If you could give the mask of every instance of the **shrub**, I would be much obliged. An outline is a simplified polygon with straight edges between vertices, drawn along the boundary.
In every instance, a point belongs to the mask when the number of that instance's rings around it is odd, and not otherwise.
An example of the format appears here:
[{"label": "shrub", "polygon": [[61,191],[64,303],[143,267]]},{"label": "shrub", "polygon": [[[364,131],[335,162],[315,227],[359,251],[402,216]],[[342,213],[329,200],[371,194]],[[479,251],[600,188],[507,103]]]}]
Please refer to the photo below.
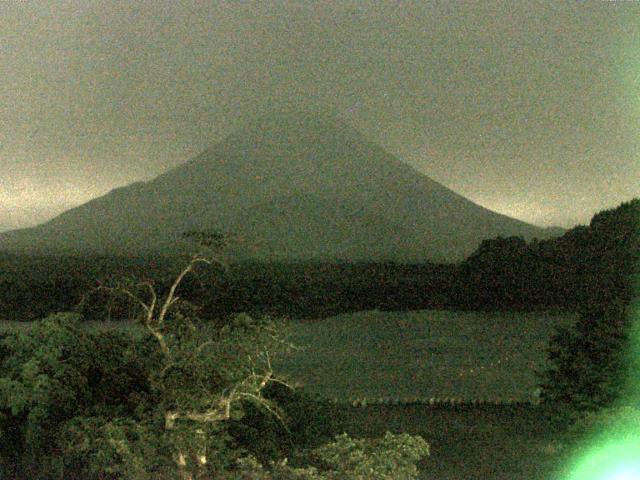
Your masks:
[{"label": "shrub", "polygon": [[429,455],[429,446],[421,437],[404,434],[395,435],[388,432],[380,439],[354,439],[345,434],[335,437],[334,441],[311,451],[314,465],[298,468],[288,465],[286,460],[273,464],[268,471],[252,457],[242,459],[238,463],[234,476],[229,478],[252,480],[415,480],[418,475],[417,462]]},{"label": "shrub", "polygon": [[28,330],[7,333],[2,340],[0,347],[5,353],[0,368],[0,405],[2,438],[10,438],[12,442],[3,443],[0,452],[1,463],[12,464],[14,470],[29,472],[21,474],[29,478],[45,478],[63,468],[62,452],[65,447],[58,441],[67,423],[79,417],[102,417],[107,422],[116,417],[135,417],[146,404],[152,403],[150,387],[146,381],[146,362],[148,358],[143,345],[133,345],[124,333],[115,332],[91,334],[81,328],[78,316],[73,314],[57,314],[40,321]]}]

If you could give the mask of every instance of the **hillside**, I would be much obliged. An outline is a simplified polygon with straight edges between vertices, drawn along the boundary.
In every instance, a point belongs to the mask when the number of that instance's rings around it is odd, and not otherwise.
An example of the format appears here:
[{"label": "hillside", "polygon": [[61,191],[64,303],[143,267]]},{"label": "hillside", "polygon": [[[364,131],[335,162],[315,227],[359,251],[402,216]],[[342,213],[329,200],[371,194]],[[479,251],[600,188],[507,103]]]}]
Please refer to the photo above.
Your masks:
[{"label": "hillside", "polygon": [[543,229],[491,211],[477,205],[416,171],[339,120],[322,113],[279,113],[257,119],[184,164],[167,172],[148,182],[140,182],[118,189],[66,212],[39,226],[0,234],[0,251],[18,253],[131,254],[175,251],[186,247],[180,238],[181,232],[190,229],[216,228],[247,240],[234,251],[235,256],[266,259],[379,260],[420,261],[458,261],[474,251],[481,240],[501,235],[545,238],[558,233],[555,229]]}]

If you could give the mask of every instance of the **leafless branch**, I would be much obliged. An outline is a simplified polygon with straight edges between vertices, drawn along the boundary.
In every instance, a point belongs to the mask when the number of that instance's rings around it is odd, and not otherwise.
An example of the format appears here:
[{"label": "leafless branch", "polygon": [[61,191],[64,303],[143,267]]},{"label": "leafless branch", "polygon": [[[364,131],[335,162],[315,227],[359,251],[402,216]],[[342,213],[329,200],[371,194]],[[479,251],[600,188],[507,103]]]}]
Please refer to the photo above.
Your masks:
[{"label": "leafless branch", "polygon": [[176,290],[183,280],[186,275],[193,270],[198,263],[204,263],[210,265],[214,262],[207,258],[199,256],[195,256],[185,268],[181,271],[172,284],[158,316],[158,322],[159,326],[163,325],[168,310],[178,299],[175,295]]}]

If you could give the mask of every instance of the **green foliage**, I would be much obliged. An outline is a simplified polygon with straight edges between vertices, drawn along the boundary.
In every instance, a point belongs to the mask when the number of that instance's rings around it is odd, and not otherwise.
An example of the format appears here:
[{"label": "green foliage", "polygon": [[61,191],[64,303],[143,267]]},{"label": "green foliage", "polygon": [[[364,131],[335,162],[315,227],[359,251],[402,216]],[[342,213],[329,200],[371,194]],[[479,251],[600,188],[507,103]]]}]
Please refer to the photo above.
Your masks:
[{"label": "green foliage", "polygon": [[28,469],[30,478],[49,478],[50,474],[64,468],[61,452],[64,448],[60,443],[61,433],[68,423],[78,417],[102,416],[108,419],[128,416],[134,418],[149,404],[153,403],[152,394],[146,379],[146,356],[144,345],[134,346],[123,333],[90,334],[80,327],[78,316],[73,314],[57,314],[40,321],[31,330],[6,333],[0,346],[5,352],[0,368],[0,411],[4,416],[2,436],[12,437],[12,449],[1,449],[0,456],[14,463],[18,457],[22,466],[18,469]]},{"label": "green foliage", "polygon": [[[223,277],[218,269],[212,268],[184,280],[181,298],[202,304],[201,315],[206,318],[216,318],[239,312],[301,318],[317,318],[364,310],[409,310],[453,308],[472,310],[563,308],[573,310],[589,303],[628,294],[627,276],[637,270],[640,254],[639,241],[640,199],[635,199],[614,209],[598,212],[588,226],[576,226],[558,238],[527,242],[518,237],[488,239],[482,242],[474,253],[459,265],[407,264],[384,262],[373,263],[305,262],[246,262],[229,265]],[[101,292],[89,292],[97,278],[122,277],[123,272],[154,281],[159,292],[166,292],[185,258],[177,256],[131,257],[104,256],[68,257],[27,257],[0,253],[0,319],[21,321],[37,319],[56,311],[77,309],[88,319],[129,319],[136,312],[131,303]],[[225,246],[224,238],[217,232],[191,232],[185,235],[204,249],[219,249]]]},{"label": "green foliage", "polygon": [[315,448],[330,440],[337,428],[335,416],[330,405],[314,401],[301,390],[293,389],[278,383],[272,383],[264,389],[264,397],[277,406],[280,413],[278,417],[253,404],[243,404],[244,415],[242,419],[230,423],[229,432],[239,446],[265,464],[284,458],[296,456],[299,450]]},{"label": "green foliage", "polygon": [[[449,286],[456,267],[452,265],[377,263],[359,263],[311,262],[304,263],[248,262],[230,264],[222,276],[222,268],[198,269],[197,274],[185,279],[181,286],[181,297],[202,306],[200,313],[203,318],[217,318],[240,312],[247,312],[253,316],[270,315],[277,317],[318,318],[342,313],[378,308],[384,310],[412,310],[428,308],[443,308],[448,302]],[[56,311],[78,311],[84,318],[94,320],[121,320],[134,318],[137,308],[127,299],[94,289],[97,279],[120,278],[125,274],[153,280],[159,292],[166,292],[175,276],[176,270],[183,265],[184,257],[173,256],[159,257],[70,257],[38,258],[0,254],[0,286],[4,294],[0,297],[0,320],[34,321]],[[40,295],[44,289],[48,295]]]},{"label": "green foliage", "polygon": [[416,463],[429,454],[429,446],[421,437],[404,434],[395,435],[387,432],[383,438],[378,440],[354,439],[345,434],[336,437],[335,441],[315,450],[315,454],[331,473],[329,478],[338,478],[352,480],[368,478],[395,480],[408,480],[417,478],[418,471]]},{"label": "green foliage", "polygon": [[452,303],[462,308],[488,310],[509,308],[526,309],[546,307],[561,307],[573,310],[589,310],[618,298],[629,299],[632,294],[629,278],[640,271],[640,199],[634,199],[613,209],[600,212],[594,216],[589,226],[576,226],[560,237],[542,241],[535,240],[528,243],[517,237],[489,239],[484,241],[473,254],[461,263],[456,279],[456,287],[452,293]]},{"label": "green foliage", "polygon": [[285,461],[273,463],[269,471],[265,471],[261,464],[250,457],[239,460],[234,478],[264,480],[413,480],[418,478],[417,463],[429,455],[429,446],[421,437],[404,434],[395,435],[388,432],[380,439],[354,439],[345,434],[335,437],[334,441],[313,450],[310,455],[313,459],[314,466],[300,467],[292,467]]},{"label": "green foliage", "polygon": [[[161,375],[158,369],[167,367],[152,337],[137,338],[122,332],[89,332],[81,326],[76,315],[60,314],[47,318],[29,330],[7,333],[2,340],[3,359],[0,386],[1,465],[13,465],[12,472],[0,470],[4,478],[64,479],[125,479],[134,480],[183,478],[185,471],[197,478],[255,478],[304,479],[415,478],[417,461],[429,452],[426,444],[416,437],[388,435],[380,440],[353,440],[343,435],[327,446],[317,448],[328,437],[331,424],[313,402],[281,385],[273,384],[262,399],[250,384],[242,385],[267,358],[250,363],[247,358],[265,353],[267,342],[281,343],[270,320],[256,321],[247,316],[237,316],[216,333],[195,327],[194,319],[182,319],[178,310],[172,318],[174,324],[184,323],[181,328],[169,328],[166,332],[173,360]],[[178,417],[169,429],[164,414],[169,409],[179,412],[204,412],[213,408],[223,393],[234,387],[237,393],[247,392],[234,407],[235,416],[219,421],[202,421]],[[286,455],[301,458],[297,451],[304,447],[316,448],[309,457],[316,467],[293,468],[281,459]],[[248,454],[257,454],[269,467],[266,471],[247,460],[243,465],[234,467],[237,459]],[[182,471],[175,466],[178,453],[185,455]]]},{"label": "green foliage", "polygon": [[100,417],[75,417],[64,425],[59,434],[59,443],[65,478],[85,479],[99,478],[122,479],[126,478],[143,480],[176,478],[174,464],[165,457],[156,454],[170,446],[162,435],[158,435],[159,429],[141,422],[136,421],[131,418],[121,417],[110,420]]},{"label": "green foliage", "polygon": [[[80,315],[59,314],[46,318],[30,330],[10,332],[2,338],[0,349],[0,424],[2,436],[14,439],[12,449],[4,442],[0,451],[0,465],[14,465],[13,472],[0,472],[13,478],[121,479],[125,480],[222,478],[241,453],[228,430],[233,421],[240,421],[248,410],[271,412],[290,434],[281,406],[263,394],[268,385],[282,381],[274,377],[271,356],[290,348],[281,326],[269,318],[238,314],[221,323],[202,322],[196,307],[176,294],[183,279],[200,265],[222,264],[218,257],[225,240],[218,234],[191,232],[185,236],[200,243],[201,249],[176,276],[167,291],[157,291],[152,281],[117,280],[98,289],[130,300],[145,336],[136,336],[121,332],[90,332],[79,325]],[[409,480],[417,473],[415,462],[428,453],[428,445],[418,438],[388,435],[378,443],[338,436],[335,442],[313,452],[329,476],[318,478],[389,478],[391,472]],[[282,461],[277,464],[285,476],[312,473],[314,468],[291,470]],[[271,435],[259,435],[261,440],[279,438],[272,425],[264,424]],[[296,424],[296,432],[305,440],[308,433]],[[277,441],[272,457],[282,453]]]},{"label": "green foliage", "polygon": [[591,287],[591,291],[579,308],[580,316],[574,328],[560,329],[552,340],[548,353],[553,367],[544,373],[541,400],[553,410],[552,417],[565,427],[588,413],[611,407],[623,397],[627,380],[629,361],[637,365],[638,360],[629,356],[631,349],[632,315],[637,307],[633,302],[634,290],[638,285],[634,283],[634,275],[640,268],[640,200],[634,200],[615,209],[598,213],[593,219],[589,228],[584,228],[562,241],[568,245],[576,247],[573,256],[578,255],[585,269],[597,272],[598,278]]},{"label": "green foliage", "polygon": [[625,366],[625,352],[627,344],[626,330],[628,313],[621,305],[612,304],[597,317],[581,316],[574,328],[560,328],[553,338],[549,348],[549,357],[552,363],[552,368],[546,372],[545,382],[542,389],[542,401],[553,403],[561,409],[572,410],[578,412],[597,409],[611,405],[621,395],[627,370]]}]

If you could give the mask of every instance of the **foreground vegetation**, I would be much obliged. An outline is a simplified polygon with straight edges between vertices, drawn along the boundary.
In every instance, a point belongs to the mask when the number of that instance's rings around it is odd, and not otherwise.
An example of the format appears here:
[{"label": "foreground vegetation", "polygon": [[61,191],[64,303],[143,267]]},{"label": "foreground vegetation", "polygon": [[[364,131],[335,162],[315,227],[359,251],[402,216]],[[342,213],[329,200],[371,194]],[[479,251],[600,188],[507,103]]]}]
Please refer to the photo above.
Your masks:
[{"label": "foreground vegetation", "polygon": [[[246,317],[239,318],[203,343],[192,343],[202,337],[187,324],[173,320],[179,329],[162,330],[165,344],[150,335],[135,340],[122,331],[90,333],[79,327],[78,318],[62,314],[48,318],[29,330],[5,333],[0,344],[0,434],[0,466],[2,478],[23,479],[181,479],[240,478],[313,479],[363,478],[363,472],[370,472],[370,478],[417,478],[416,462],[429,454],[428,445],[421,437],[387,434],[378,440],[358,440],[342,435],[329,442],[327,425],[309,403],[287,391],[265,394],[266,386],[281,383],[273,377],[265,353],[274,339],[270,323],[255,322]],[[306,463],[295,467],[286,463],[284,453],[297,454],[306,447],[308,451]]]},{"label": "foreground vegetation", "polygon": [[[429,454],[429,446],[420,436],[386,434],[378,440],[355,440],[345,434],[312,449],[306,433],[318,416],[298,413],[297,443],[289,434],[290,453],[298,455],[307,447],[308,460],[301,465],[288,465],[276,425],[260,419],[260,414],[274,416],[288,434],[290,430],[283,405],[264,393],[274,385],[289,386],[274,374],[271,361],[280,351],[292,348],[276,322],[267,318],[255,319],[243,313],[217,322],[202,322],[192,304],[179,298],[177,291],[183,279],[199,265],[222,264],[218,252],[225,246],[222,237],[214,233],[190,232],[205,253],[196,253],[177,275],[166,294],[159,293],[151,282],[125,278],[99,288],[115,296],[127,297],[135,307],[144,335],[131,330],[91,331],[81,328],[79,314],[56,314],[27,329],[5,332],[0,342],[0,472],[4,478],[19,479],[176,479],[183,480],[231,478],[325,480],[373,478],[414,480],[418,472],[416,462]],[[251,422],[241,422],[248,412]],[[315,435],[314,443],[323,437]]]},{"label": "foreground vegetation", "polygon": [[[383,319],[373,314],[324,321],[331,334],[319,334],[314,323],[300,324],[293,337],[307,342],[309,356],[299,357],[281,325],[267,317],[242,314],[221,315],[202,322],[199,310],[186,299],[177,298],[176,287],[200,263],[210,263],[216,259],[194,256],[172,284],[157,287],[152,280],[111,282],[97,288],[131,309],[141,328],[108,330],[82,328],[80,314],[57,314],[27,329],[12,329],[0,335],[0,476],[12,479],[206,479],[210,478],[309,479],[417,478],[420,464],[423,478],[543,478],[554,473],[590,437],[620,431],[640,447],[640,398],[637,380],[638,305],[634,303],[640,241],[640,201],[595,216],[589,229],[577,229],[553,246],[572,245],[571,257],[561,265],[580,264],[585,271],[576,321],[568,321],[550,338],[549,361],[541,375],[541,406],[451,407],[445,412],[425,405],[369,406],[354,410],[343,403],[328,405],[310,400],[279,373],[303,363],[297,378],[326,367],[326,384],[338,392],[375,397],[387,381],[398,401],[403,388],[435,384],[436,378],[422,379],[406,358],[428,363],[415,352],[446,350],[442,339],[455,332],[467,341],[452,342],[447,354],[457,362],[437,375],[452,392],[474,385],[495,385],[494,389],[508,391],[507,383],[492,383],[499,375],[494,363],[519,359],[522,370],[535,370],[537,364],[522,346],[533,340],[532,350],[541,348],[555,325],[520,316],[507,320],[499,315],[457,324],[446,316],[439,326],[436,311],[428,323],[408,313]],[[461,269],[477,281],[508,278],[514,263],[531,266],[529,253],[540,250],[540,244],[524,245],[515,238],[485,242]],[[479,291],[509,302],[526,292],[513,283],[497,283],[491,291],[483,282],[467,293],[472,300]],[[372,366],[382,358],[386,378],[368,377],[354,365]],[[561,472],[562,478],[584,480],[583,468]],[[431,470],[421,462],[431,453],[444,456]],[[570,271],[553,285],[570,285],[575,278]],[[340,384],[338,370],[346,368],[346,383]],[[505,350],[499,338],[519,345]],[[469,369],[475,374],[466,384],[461,379]],[[483,276],[495,268],[498,276]],[[521,442],[523,431],[533,435]],[[522,334],[519,344],[512,336]],[[334,436],[344,429],[350,434]]]}]

